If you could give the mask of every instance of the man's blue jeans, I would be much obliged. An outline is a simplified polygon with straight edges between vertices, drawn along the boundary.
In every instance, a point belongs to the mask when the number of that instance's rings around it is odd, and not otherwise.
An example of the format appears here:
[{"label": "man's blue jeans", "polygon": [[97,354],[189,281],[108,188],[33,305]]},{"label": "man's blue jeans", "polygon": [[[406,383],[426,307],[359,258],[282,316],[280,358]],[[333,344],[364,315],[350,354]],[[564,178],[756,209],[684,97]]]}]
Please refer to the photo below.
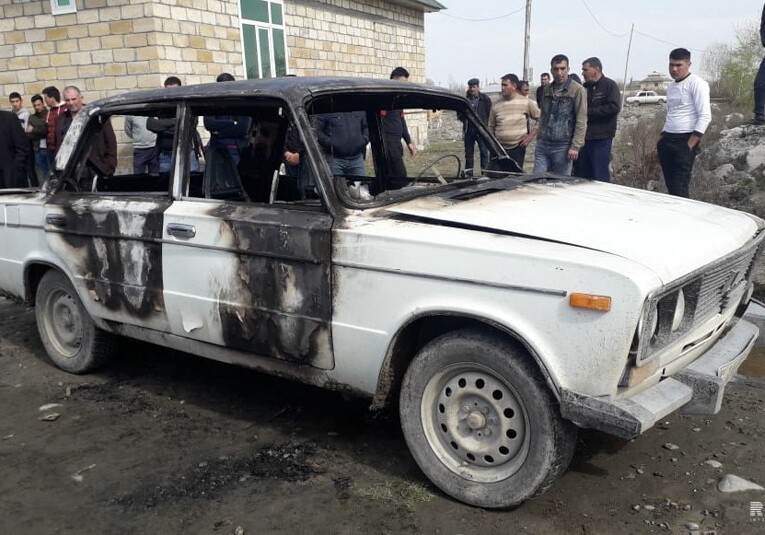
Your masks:
[{"label": "man's blue jeans", "polygon": [[332,156],[330,162],[330,167],[333,175],[340,176],[366,176],[365,160],[361,154],[354,157],[342,157]]},{"label": "man's blue jeans", "polygon": [[[171,171],[172,159],[172,153],[168,152],[159,152],[159,173],[168,173]],[[197,157],[193,152],[189,156],[189,167],[190,171],[194,172],[200,170],[199,161]]]},{"label": "man's blue jeans", "polygon": [[765,58],[762,60],[754,81],[754,118],[758,120],[765,120]]},{"label": "man's blue jeans", "polygon": [[587,140],[582,148],[579,152],[578,161],[578,169],[577,176],[606,182],[610,182],[610,174],[609,165],[613,138],[607,139]]},{"label": "man's blue jeans", "polygon": [[568,152],[570,145],[568,142],[564,143],[550,143],[539,139],[536,146],[533,174],[552,173],[562,175],[570,176],[572,171],[573,161],[568,159]]},{"label": "man's blue jeans", "polygon": [[148,173],[153,174],[159,174],[160,163],[159,160],[159,154],[156,147],[149,148],[135,148],[133,152],[133,162],[134,174],[144,174],[148,168]]},{"label": "man's blue jeans", "polygon": [[35,169],[38,179],[39,184],[43,184],[44,181],[47,180],[50,169],[49,160],[49,156],[47,148],[40,148],[35,154]]}]

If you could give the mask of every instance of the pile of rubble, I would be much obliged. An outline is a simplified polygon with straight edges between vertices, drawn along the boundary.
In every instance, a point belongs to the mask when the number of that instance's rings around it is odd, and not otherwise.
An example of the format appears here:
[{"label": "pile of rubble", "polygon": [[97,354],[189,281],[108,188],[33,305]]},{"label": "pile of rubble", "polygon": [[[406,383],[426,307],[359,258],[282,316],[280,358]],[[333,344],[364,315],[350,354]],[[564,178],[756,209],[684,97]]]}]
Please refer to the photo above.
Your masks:
[{"label": "pile of rubble", "polygon": [[725,117],[725,123],[728,128],[721,131],[719,139],[705,145],[697,160],[694,172],[694,180],[699,199],[708,201],[753,213],[761,217],[765,217],[765,127],[759,126],[744,125],[742,114],[733,114]]}]

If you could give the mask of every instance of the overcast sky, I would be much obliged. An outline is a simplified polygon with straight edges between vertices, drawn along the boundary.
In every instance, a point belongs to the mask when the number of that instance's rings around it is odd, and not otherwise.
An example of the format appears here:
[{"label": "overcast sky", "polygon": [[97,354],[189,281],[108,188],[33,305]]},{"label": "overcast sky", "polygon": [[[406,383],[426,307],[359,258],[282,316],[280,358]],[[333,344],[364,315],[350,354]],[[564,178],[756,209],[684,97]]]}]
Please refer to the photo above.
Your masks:
[{"label": "overcast sky", "polygon": [[[535,84],[542,71],[549,71],[549,61],[554,54],[563,53],[569,57],[572,71],[581,74],[581,61],[595,55],[603,61],[605,75],[619,80],[623,79],[631,24],[636,24],[626,79],[641,79],[654,69],[666,75],[668,53],[672,48],[683,47],[691,49],[694,66],[691,71],[701,73],[702,51],[713,42],[734,43],[736,29],[751,23],[758,28],[763,6],[763,1],[741,0],[532,0],[530,61]],[[426,76],[440,85],[463,84],[471,77],[477,77],[483,82],[497,80],[505,73],[512,72],[522,76],[526,0],[438,0],[449,9],[437,13],[425,14]],[[476,21],[462,19],[490,19]]]}]

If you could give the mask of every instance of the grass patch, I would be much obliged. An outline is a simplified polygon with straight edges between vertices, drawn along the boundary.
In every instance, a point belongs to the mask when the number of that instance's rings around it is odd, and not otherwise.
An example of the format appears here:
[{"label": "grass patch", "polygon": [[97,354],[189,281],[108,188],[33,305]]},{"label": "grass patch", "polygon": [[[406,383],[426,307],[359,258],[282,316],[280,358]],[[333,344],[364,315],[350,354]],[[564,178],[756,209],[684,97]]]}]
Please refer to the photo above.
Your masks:
[{"label": "grass patch", "polygon": [[384,482],[361,486],[353,486],[352,493],[360,498],[371,500],[377,503],[382,502],[386,504],[398,506],[404,506],[407,510],[412,511],[417,504],[427,502],[433,498],[433,494],[428,488],[421,484],[408,482],[394,482],[389,480]]}]

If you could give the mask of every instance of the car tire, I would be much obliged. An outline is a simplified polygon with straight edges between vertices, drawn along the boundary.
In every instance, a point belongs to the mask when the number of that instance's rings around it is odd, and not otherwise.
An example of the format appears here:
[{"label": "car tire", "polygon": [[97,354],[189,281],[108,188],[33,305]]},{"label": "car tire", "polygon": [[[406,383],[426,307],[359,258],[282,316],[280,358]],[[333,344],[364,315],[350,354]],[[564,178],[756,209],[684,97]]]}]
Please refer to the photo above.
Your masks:
[{"label": "car tire", "polygon": [[417,464],[429,479],[448,495],[471,505],[487,508],[510,508],[541,494],[567,469],[575,450],[576,427],[561,418],[557,403],[540,372],[529,356],[520,346],[500,336],[473,330],[461,330],[440,336],[429,343],[418,353],[409,366],[402,382],[399,405],[401,424],[407,444]]},{"label": "car tire", "polygon": [[658,99],[658,103],[660,104],[664,104],[665,103],[665,99]]},{"label": "car tire", "polygon": [[114,352],[113,336],[96,327],[84,307],[70,281],[59,271],[51,270],[44,275],[37,289],[35,300],[37,326],[44,347],[48,355],[55,365],[65,371],[75,374],[83,374],[99,368],[108,363]]}]

